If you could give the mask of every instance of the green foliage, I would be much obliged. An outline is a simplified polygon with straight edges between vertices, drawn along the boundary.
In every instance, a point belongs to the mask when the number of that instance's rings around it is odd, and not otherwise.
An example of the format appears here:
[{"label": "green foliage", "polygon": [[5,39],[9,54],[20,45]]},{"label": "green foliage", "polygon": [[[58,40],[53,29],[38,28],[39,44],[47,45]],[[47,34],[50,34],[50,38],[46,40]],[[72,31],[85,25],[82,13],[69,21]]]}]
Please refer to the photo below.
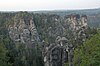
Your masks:
[{"label": "green foliage", "polygon": [[[64,27],[64,21],[61,21],[57,22],[52,19],[52,15],[53,16],[55,15],[43,14],[35,14],[27,12],[16,12],[14,13],[0,13],[0,66],[9,66],[9,64],[12,64],[12,66],[43,66],[43,63],[42,54],[39,46],[36,46],[36,48],[25,48],[25,46],[24,45],[19,43],[19,44],[14,43],[10,38],[8,32],[8,26],[13,25],[15,21],[16,22],[18,23],[20,19],[24,19],[26,22],[27,25],[28,21],[26,20],[30,20],[32,17],[35,24],[37,30],[39,34],[40,40],[44,40],[45,42],[45,44],[49,44],[54,43],[57,36],[67,36],[67,39],[68,37],[70,43],[74,45],[76,45],[76,43],[82,44],[79,42],[83,42],[80,40],[75,43],[74,37],[72,33],[73,32],[67,31],[67,27],[66,26],[66,31],[63,35],[63,31],[60,31],[60,27],[61,29],[63,25]],[[79,63],[82,66],[89,66],[89,65],[91,66],[98,65],[96,66],[100,65],[100,58],[99,60],[100,56],[99,57],[100,53],[100,50],[99,52],[100,44],[99,46],[100,42],[99,43],[100,39],[99,40],[100,35],[98,33],[98,37],[97,35],[95,36],[91,39],[87,41],[84,45],[79,48],[78,47],[75,51],[74,64],[77,66],[78,66]],[[90,37],[97,33],[95,29],[87,29],[89,30],[85,31],[88,38],[89,37]],[[68,62],[67,64],[64,65],[68,66]],[[58,16],[56,15],[58,18],[59,16],[58,14]],[[62,17],[61,19],[63,20]],[[35,44],[37,44],[36,42]],[[20,46],[17,46],[18,45]]]},{"label": "green foliage", "polygon": [[84,45],[80,47],[75,49],[74,54],[74,58],[73,62],[74,60],[74,65],[76,66],[80,66],[78,65],[83,66],[100,66],[100,33],[94,36],[89,40],[88,40],[83,44]]},{"label": "green foliage", "polygon": [[0,66],[10,66],[12,65],[8,62],[9,58],[9,57],[6,56],[7,51],[6,48],[5,48],[3,43],[1,41],[0,44]]},{"label": "green foliage", "polygon": [[[23,19],[28,20],[32,18],[32,15],[33,17],[35,16],[31,14],[27,12],[17,12],[15,13],[0,13],[0,66],[8,66],[12,64],[12,66],[43,66],[43,62],[41,54],[39,47],[33,48],[26,48],[26,45],[19,43],[17,43],[17,44],[13,42],[10,38],[8,33],[8,29],[9,25],[13,25],[14,22],[19,22],[20,19]],[[38,50],[38,51],[36,50],[37,48]]]}]

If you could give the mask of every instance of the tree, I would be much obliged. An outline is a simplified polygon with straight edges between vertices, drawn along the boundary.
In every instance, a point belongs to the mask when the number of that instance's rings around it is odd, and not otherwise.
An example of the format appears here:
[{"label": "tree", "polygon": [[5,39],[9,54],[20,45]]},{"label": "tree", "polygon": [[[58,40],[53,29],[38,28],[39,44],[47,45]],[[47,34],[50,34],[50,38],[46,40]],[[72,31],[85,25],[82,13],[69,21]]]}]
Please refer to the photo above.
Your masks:
[{"label": "tree", "polygon": [[3,43],[0,42],[0,66],[11,66],[11,65],[8,61],[9,58],[6,56],[7,51],[4,46]]},{"label": "tree", "polygon": [[[86,41],[83,45],[79,47],[80,49],[79,51],[77,47],[74,52],[74,57],[73,61],[75,66],[79,66],[78,64],[80,63],[80,66],[96,66],[100,66],[100,33],[95,35],[91,38],[91,39]],[[80,56],[80,57],[79,58],[79,56]]]}]

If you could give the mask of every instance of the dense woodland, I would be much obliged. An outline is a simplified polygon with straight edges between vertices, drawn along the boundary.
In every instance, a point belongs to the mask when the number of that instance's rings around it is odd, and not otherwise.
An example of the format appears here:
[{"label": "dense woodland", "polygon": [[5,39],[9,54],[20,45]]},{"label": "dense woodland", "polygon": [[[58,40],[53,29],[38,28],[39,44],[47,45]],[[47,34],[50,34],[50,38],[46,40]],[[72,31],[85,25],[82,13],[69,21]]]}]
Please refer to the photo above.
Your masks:
[{"label": "dense woodland", "polygon": [[[56,40],[55,40],[59,34],[62,38],[63,36],[66,37],[70,45],[71,43],[74,48],[72,61],[72,65],[70,65],[68,61],[61,66],[100,66],[100,31],[99,27],[100,23],[100,20],[98,20],[99,17],[100,18],[100,14],[99,13],[98,17],[97,14],[93,15],[95,20],[97,19],[97,22],[90,22],[87,24],[89,25],[87,29],[84,31],[86,36],[85,37],[85,41],[83,41],[84,37],[80,35],[78,39],[73,39],[78,36],[77,31],[74,35],[73,33],[69,28],[67,24],[65,22],[63,16],[55,14],[52,14],[52,15],[48,13],[45,14],[41,13],[37,14],[39,13],[17,12],[13,12],[7,13],[1,12],[0,15],[0,66],[46,66],[44,62],[44,56],[43,52],[44,48],[47,48],[44,46],[48,46],[53,43],[56,43]],[[31,30],[30,28],[26,27],[24,28],[30,29],[30,30],[28,31],[32,32],[31,35],[29,35],[33,37],[30,37],[37,40],[34,40],[34,43],[31,42],[29,44],[28,41],[24,42],[18,41],[14,41],[13,35],[11,35],[10,36],[9,31],[10,33],[9,28],[10,30],[9,26],[15,26],[13,25],[20,27],[17,25],[23,25],[20,23],[20,19],[24,19],[25,24],[28,24],[29,20],[31,20],[31,18],[33,18],[32,20],[34,21],[35,27],[33,32]],[[93,21],[92,16],[88,16],[89,21]],[[57,18],[57,22],[53,20],[55,19],[53,18]],[[36,31],[35,37],[34,37],[33,33]],[[16,30],[23,30],[23,29],[20,28]],[[20,36],[21,31],[19,33]],[[31,45],[31,49],[30,47],[29,45]],[[14,37],[16,35],[15,33]],[[39,37],[39,39],[36,38]],[[68,59],[67,57],[66,61]],[[57,66],[55,65],[54,65],[52,66]],[[27,39],[26,35],[25,36]],[[30,44],[32,43],[32,45]],[[15,24],[16,23],[18,24]],[[94,27],[95,26],[97,27]],[[27,47],[29,48],[26,48]]]}]

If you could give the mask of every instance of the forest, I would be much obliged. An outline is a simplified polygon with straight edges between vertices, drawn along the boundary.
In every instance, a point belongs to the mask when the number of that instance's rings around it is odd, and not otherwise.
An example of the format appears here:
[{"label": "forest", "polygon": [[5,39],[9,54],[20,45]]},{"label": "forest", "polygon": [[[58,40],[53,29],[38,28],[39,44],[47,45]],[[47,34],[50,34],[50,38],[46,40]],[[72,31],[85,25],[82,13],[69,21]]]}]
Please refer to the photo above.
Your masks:
[{"label": "forest", "polygon": [[0,15],[0,66],[100,66],[100,18],[100,13],[96,14],[95,15],[94,11],[92,15],[82,14],[78,14],[76,13],[72,14],[60,15],[54,12],[53,14],[49,13],[43,13],[25,12],[1,12]]}]

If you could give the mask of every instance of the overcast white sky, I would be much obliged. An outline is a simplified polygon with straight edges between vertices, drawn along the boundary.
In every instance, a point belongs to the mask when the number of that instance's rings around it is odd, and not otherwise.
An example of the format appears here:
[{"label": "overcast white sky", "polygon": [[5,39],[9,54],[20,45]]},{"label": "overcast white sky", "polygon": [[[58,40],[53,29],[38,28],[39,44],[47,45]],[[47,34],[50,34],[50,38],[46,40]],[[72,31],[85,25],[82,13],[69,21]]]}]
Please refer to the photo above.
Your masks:
[{"label": "overcast white sky", "polygon": [[100,6],[100,0],[0,0],[0,11],[30,11],[45,10],[60,10],[75,9],[82,9],[95,8],[99,8]]}]

